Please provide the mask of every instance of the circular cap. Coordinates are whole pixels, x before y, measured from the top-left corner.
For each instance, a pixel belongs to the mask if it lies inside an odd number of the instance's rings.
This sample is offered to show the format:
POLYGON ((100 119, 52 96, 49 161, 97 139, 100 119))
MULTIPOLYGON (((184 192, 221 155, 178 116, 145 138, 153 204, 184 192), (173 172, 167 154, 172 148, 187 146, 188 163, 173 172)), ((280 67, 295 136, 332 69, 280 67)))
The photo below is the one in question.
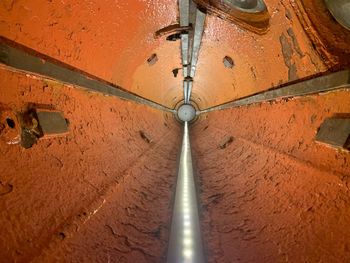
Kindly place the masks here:
POLYGON ((325 0, 326 4, 329 10, 333 16, 341 25, 349 30, 350 30, 350 2, 347 0, 325 0))
POLYGON ((193 120, 194 119, 196 115, 196 111, 194 107, 192 105, 188 104, 182 104, 178 109, 177 114, 179 119, 184 122, 193 120))

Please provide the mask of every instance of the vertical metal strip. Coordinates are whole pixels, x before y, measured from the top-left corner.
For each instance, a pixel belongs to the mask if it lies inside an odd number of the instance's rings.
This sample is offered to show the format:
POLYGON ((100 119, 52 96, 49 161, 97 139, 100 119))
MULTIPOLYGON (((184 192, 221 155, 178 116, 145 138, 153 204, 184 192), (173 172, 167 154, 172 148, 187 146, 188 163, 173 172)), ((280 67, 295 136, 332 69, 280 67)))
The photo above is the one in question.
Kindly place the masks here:
POLYGON ((192 89, 193 83, 192 81, 188 81, 188 85, 187 98, 187 103, 191 102, 190 101, 192 89))
MULTIPOLYGON (((189 59, 189 32, 185 33, 187 34, 181 34, 181 53, 183 69, 183 76, 185 79, 188 75, 188 65, 190 64, 189 59)), ((184 27, 185 26, 189 26, 189 16, 190 0, 179 0, 180 21, 180 26, 184 27)), ((184 99, 186 102, 186 98, 187 92, 185 85, 185 81, 183 86, 184 92, 184 99)))
POLYGON ((206 15, 198 9, 197 8, 196 14, 196 18, 194 35, 192 52, 191 61, 191 67, 190 76, 193 78, 195 74, 197 62, 198 62, 199 51, 201 43, 204 27, 205 19, 206 15))
POLYGON ((189 0, 179 0, 179 4, 180 18, 180 25, 181 27, 188 26, 189 24, 189 0))
POLYGON ((187 104, 189 100, 188 93, 188 88, 189 84, 188 86, 189 83, 185 80, 183 81, 184 97, 184 103, 187 104))
MULTIPOLYGON (((189 0, 179 0, 180 20, 180 26, 183 27, 189 26, 189 0)), ((183 65, 187 65, 189 63, 188 60, 188 56, 189 40, 188 33, 181 35, 181 41, 182 59, 182 63, 183 65)))
POLYGON ((182 57, 183 73, 184 77, 187 77, 188 75, 187 65, 189 64, 188 56, 189 42, 189 35, 187 34, 182 34, 181 37, 181 47, 182 57), (186 71, 185 69, 186 67, 186 71))

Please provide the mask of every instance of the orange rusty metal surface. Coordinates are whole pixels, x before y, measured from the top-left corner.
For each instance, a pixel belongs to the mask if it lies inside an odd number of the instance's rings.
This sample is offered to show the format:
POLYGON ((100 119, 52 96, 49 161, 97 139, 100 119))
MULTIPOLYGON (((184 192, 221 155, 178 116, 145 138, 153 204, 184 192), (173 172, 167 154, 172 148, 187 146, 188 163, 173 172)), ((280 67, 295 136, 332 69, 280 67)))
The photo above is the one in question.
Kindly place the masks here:
MULTIPOLYGON (((57 1, 44 1, 5 0, 0 5, 0 31, 2 36, 87 72, 100 78, 104 79, 146 98, 170 107, 174 106, 182 97, 182 83, 181 70, 177 78, 173 77, 172 70, 181 67, 179 42, 167 42, 164 37, 158 38, 154 35, 156 31, 178 22, 178 11, 177 2, 168 0, 148 1, 135 0, 131 1, 79 1, 75 0, 57 1), (153 66, 148 65, 147 60, 152 54, 157 54, 158 60, 153 66)), ((194 100, 202 109, 255 93, 291 81, 324 72, 335 65, 333 53, 325 57, 315 47, 317 41, 304 32, 313 26, 304 23, 297 5, 285 0, 266 0, 270 18, 269 32, 261 36, 245 30, 234 24, 211 15, 207 16, 203 42, 200 52, 198 68, 193 88, 194 100), (224 68, 223 61, 225 56, 231 56, 235 64, 233 69, 224 68)), ((323 21, 325 25, 331 17, 327 12, 323 21)))
POLYGON ((192 149, 198 172, 203 216, 202 226, 204 238, 208 252, 208 262, 349 262, 350 258, 350 213, 349 177, 350 173, 350 151, 341 151, 315 142, 316 131, 325 119, 337 114, 350 112, 350 92, 347 90, 321 95, 254 105, 210 113, 197 122, 191 130, 192 149))
POLYGON ((165 262, 170 229, 171 209, 171 199, 176 178, 179 137, 169 134, 151 149, 128 170, 126 178, 117 187, 106 203, 93 218, 80 227, 79 232, 74 231, 72 235, 65 238, 64 242, 58 240, 57 245, 45 250, 35 262, 55 262, 59 261, 70 262, 141 262, 165 262))
POLYGON ((180 77, 173 78, 172 69, 180 67, 181 61, 178 43, 166 41, 165 38, 155 38, 154 34, 158 30, 176 22, 177 18, 177 2, 168 0, 146 1, 137 0, 127 1, 116 1, 112 0, 98 1, 79 1, 75 0, 55 1, 43 1, 8 0, 0 2, 0 32, 2 36, 91 74, 120 86, 139 95, 168 106, 173 106, 172 100, 182 94, 180 77), (157 53, 159 60, 154 66, 149 66, 146 61, 152 53, 157 53))
POLYGON ((265 0, 271 17, 269 31, 263 35, 255 34, 214 16, 207 16, 202 48, 201 46, 198 68, 194 81, 193 91, 203 98, 210 98, 201 108, 217 105, 235 99, 265 90, 278 85, 326 71, 327 67, 314 49, 297 18, 289 1, 271 0, 265 0), (233 59, 235 65, 232 69, 224 68, 223 59, 227 55, 233 59))
MULTIPOLYGON (((11 144, 0 139, 0 262, 28 262, 59 247, 83 228, 104 205, 113 200, 112 204, 118 204, 124 212, 108 211, 108 219, 115 219, 110 224, 130 222, 120 234, 128 238, 127 243, 122 237, 118 242, 127 252, 111 251, 115 258, 130 255, 138 257, 141 244, 135 242, 141 235, 152 242, 151 262, 159 261, 164 255, 168 232, 171 194, 170 187, 175 183, 176 165, 176 154, 180 145, 180 139, 177 135, 182 130, 170 115, 145 106, 98 94, 88 92, 52 81, 0 68, 0 98, 2 127, 7 125, 4 118, 13 116, 10 112, 21 112, 30 103, 40 105, 49 105, 62 112, 69 121, 69 132, 68 136, 39 140, 31 149, 24 149, 18 144, 11 144), (155 212, 145 215, 144 210, 135 198, 144 195, 145 200, 159 194, 159 199, 155 199, 154 204, 155 212), (146 186, 146 181, 150 185, 155 180, 159 187, 146 186), (137 229, 148 229, 150 233, 138 233, 137 229), (158 154, 162 154, 163 162, 159 162, 158 154), (158 177, 152 178, 156 172, 158 177)), ((111 230, 102 225, 106 238, 115 239, 111 230)), ((0 130, 0 138, 8 138, 7 128, 0 130)))
POLYGON ((328 10, 324 2, 325 1, 311 0, 297 0, 293 2, 293 7, 307 34, 313 43, 320 56, 329 67, 337 69, 350 66, 350 32, 339 24, 333 17, 328 10))
MULTIPOLYGON (((0 262, 52 262, 63 261, 124 262, 162 262, 165 258, 170 222, 172 194, 177 172, 176 157, 180 146, 181 128, 172 116, 145 106, 95 93, 90 93, 68 85, 0 67, 0 262), (63 137, 40 140, 30 149, 22 149, 18 143, 18 122, 13 129, 7 123, 6 118, 16 119, 16 113, 24 111, 29 103, 52 106, 69 120, 69 134, 63 137)), ((280 262, 346 262, 350 260, 349 198, 350 154, 314 142, 315 134, 322 121, 336 113, 350 113, 350 94, 348 90, 260 104, 214 112, 201 116, 191 131, 194 158, 198 169, 203 210, 203 232, 210 262, 280 262)), ((156 102, 173 108, 182 98, 182 72, 175 78, 171 70, 181 67, 179 42, 166 41, 164 37, 155 37, 155 32, 178 22, 178 2, 169 0, 89 1, 68 0, 48 1, 5 0, 0 2, 0 32, 1 36, 156 102), (151 66, 146 60, 156 53, 158 61, 151 66)), ((330 16, 318 5, 322 13, 322 28, 313 28, 318 15, 307 14, 315 1, 283 0, 265 0, 270 14, 270 28, 263 36, 246 31, 234 24, 208 14, 193 87, 193 99, 200 109, 219 104, 293 81, 343 67, 348 64, 348 53, 341 57, 341 49, 349 45, 344 37, 336 44, 337 32, 328 39, 326 27, 330 16), (232 69, 224 67, 223 59, 227 55, 235 61, 232 69)))

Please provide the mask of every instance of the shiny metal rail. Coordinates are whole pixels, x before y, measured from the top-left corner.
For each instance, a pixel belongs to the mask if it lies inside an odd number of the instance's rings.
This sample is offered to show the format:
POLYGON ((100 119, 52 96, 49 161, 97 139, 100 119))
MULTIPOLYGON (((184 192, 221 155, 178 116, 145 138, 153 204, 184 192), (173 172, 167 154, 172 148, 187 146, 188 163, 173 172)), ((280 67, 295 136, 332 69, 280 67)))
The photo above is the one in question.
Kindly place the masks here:
POLYGON ((172 221, 167 260, 168 263, 201 263, 205 262, 200 229, 198 208, 195 183, 193 173, 192 161, 190 143, 188 129, 188 123, 185 121, 181 154, 180 159, 178 176, 176 188, 174 208, 173 209, 172 221))

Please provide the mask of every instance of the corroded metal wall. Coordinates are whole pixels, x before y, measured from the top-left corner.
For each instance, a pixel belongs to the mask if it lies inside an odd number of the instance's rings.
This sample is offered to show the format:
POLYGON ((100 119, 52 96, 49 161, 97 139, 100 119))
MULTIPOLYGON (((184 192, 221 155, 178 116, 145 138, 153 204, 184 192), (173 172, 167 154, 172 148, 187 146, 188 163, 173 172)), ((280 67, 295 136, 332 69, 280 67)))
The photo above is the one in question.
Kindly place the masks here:
POLYGON ((337 150, 326 145, 315 142, 317 130, 323 120, 336 114, 348 113, 350 109, 350 95, 348 90, 320 96, 313 96, 260 104, 210 113, 194 126, 191 132, 194 157, 196 161, 200 183, 203 218, 202 224, 208 252, 208 262, 345 262, 349 261, 350 232, 347 226, 350 221, 349 212, 350 204, 349 191, 350 155, 348 151, 337 150))
POLYGON ((172 69, 180 67, 180 53, 178 49, 178 43, 166 41, 165 38, 155 38, 155 32, 169 24, 176 22, 177 10, 177 1, 166 0, 154 1, 116 1, 112 0, 102 1, 81 1, 77 0, 61 1, 19 1, 7 0, 0 3, 0 14, 1 18, 0 29, 1 35, 53 58, 127 89, 151 100, 171 106, 173 97, 177 97, 176 103, 182 94, 181 90, 177 89, 181 84, 181 78, 173 78, 172 69), (147 63, 147 59, 155 52, 159 59, 158 63, 150 67, 147 63))
MULTIPOLYGON (((91 92, 6 67, 0 66, 0 262, 164 262, 166 254, 172 202, 181 136, 181 127, 170 114, 128 101, 91 92), (69 121, 69 132, 66 136, 40 140, 32 148, 23 149, 17 143, 18 126, 11 128, 6 118, 26 109, 28 104, 47 105, 61 111, 69 121)), ((314 142, 316 131, 324 119, 338 113, 349 113, 349 90, 230 109, 202 115, 191 130, 194 157, 197 167, 203 216, 202 225, 204 242, 209 262, 273 262, 280 261, 303 262, 349 262, 349 201, 348 179, 350 168, 349 152, 336 150, 314 142)), ((178 2, 170 0, 137 0, 123 1, 105 0, 77 1, 4 0, 0 2, 0 37, 28 48, 158 103, 172 107, 182 99, 182 74, 179 42, 167 41, 165 36, 155 36, 155 32, 178 23, 178 2), (180 68, 178 75, 172 72, 180 68)), ((193 100, 202 109, 239 98, 290 82, 349 66, 349 37, 317 0, 266 0, 270 18, 268 32, 258 35, 208 13, 193 86, 193 100), (222 61, 226 55, 232 59, 233 67, 227 69, 222 61)))
MULTIPOLYGON (((168 41, 163 37, 155 37, 155 32, 172 24, 176 24, 178 13, 177 2, 168 0, 150 1, 79 1, 75 0, 63 1, 43 1, 5 0, 0 5, 0 12, 2 19, 0 26, 1 35, 58 60, 150 99, 168 106, 174 106, 181 98, 181 76, 174 77, 172 70, 181 67, 179 43, 168 41), (147 60, 153 54, 157 54, 158 61, 152 66, 148 65, 147 60)), ((324 38, 327 33, 317 34, 317 29, 332 27, 332 39, 345 34, 327 12, 323 17, 322 23, 314 27, 308 16, 315 17, 312 12, 306 13, 300 1, 278 0, 266 0, 270 18, 270 25, 266 34, 260 35, 247 31, 232 23, 211 15, 207 17, 206 24, 193 91, 194 100, 202 108, 219 104, 291 81, 324 72, 341 62, 345 63, 339 52, 339 46, 344 49, 347 42, 343 36, 340 44, 335 41, 325 42, 324 38), (224 56, 231 56, 235 66, 231 69, 224 68, 223 61, 224 56)), ((306 6, 306 10, 310 11, 310 7, 306 6)))
POLYGON ((0 154, 0 216, 1 226, 0 233, 0 262, 21 262, 54 260, 55 254, 64 251, 63 256, 60 261, 72 258, 81 262, 89 258, 93 261, 107 262, 109 256, 113 262, 122 262, 123 258, 137 258, 139 263, 145 260, 155 262, 160 261, 165 254, 169 228, 171 189, 175 182, 177 153, 180 145, 180 128, 172 117, 154 109, 118 99, 88 92, 66 85, 2 68, 0 72, 0 87, 1 124, 6 124, 5 120, 9 112, 18 112, 24 109, 28 102, 44 105, 51 105, 62 112, 69 121, 69 132, 67 136, 48 139, 40 139, 31 149, 24 149, 17 145, 9 144, 11 133, 6 133, 7 137, 3 136, 9 127, 2 126, 0 154), (64 249, 70 243, 70 248, 71 254, 64 249))

